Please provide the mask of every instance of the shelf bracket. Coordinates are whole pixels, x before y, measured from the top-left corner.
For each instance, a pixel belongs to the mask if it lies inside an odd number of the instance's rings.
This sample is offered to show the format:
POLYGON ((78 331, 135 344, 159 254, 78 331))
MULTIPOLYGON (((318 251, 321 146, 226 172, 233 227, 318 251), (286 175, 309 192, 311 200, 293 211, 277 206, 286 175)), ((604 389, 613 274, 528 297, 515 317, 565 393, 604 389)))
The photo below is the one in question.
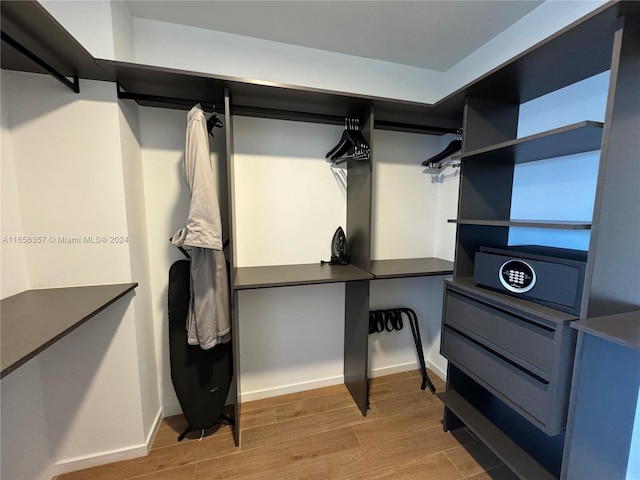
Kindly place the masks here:
POLYGON ((44 69, 53 77, 75 93, 77 94, 80 92, 78 75, 74 73, 73 82, 71 81, 57 70, 45 62, 36 55, 3 31, 1 33, 1 39, 30 60, 44 69))

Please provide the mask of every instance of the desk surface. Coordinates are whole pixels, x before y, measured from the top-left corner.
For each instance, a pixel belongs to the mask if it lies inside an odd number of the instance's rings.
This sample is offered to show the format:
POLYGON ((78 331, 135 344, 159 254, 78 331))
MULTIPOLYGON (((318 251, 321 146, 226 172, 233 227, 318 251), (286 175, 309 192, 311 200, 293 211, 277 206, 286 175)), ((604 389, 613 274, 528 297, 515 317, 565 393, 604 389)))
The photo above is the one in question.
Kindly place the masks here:
POLYGON ((438 258, 432 257, 428 258, 395 259, 389 260, 372 260, 370 270, 376 279, 395 278, 422 276, 445 275, 453 273, 453 262, 438 258))
POLYGON ((241 267, 235 269, 234 289, 238 290, 247 289, 263 288, 343 282, 372 279, 373 275, 352 265, 322 265, 318 262, 314 264, 306 264, 275 266, 241 267))
POLYGON ((0 300, 1 352, 1 379, 23 364, 59 340, 136 287, 137 283, 118 284, 29 290, 0 300))

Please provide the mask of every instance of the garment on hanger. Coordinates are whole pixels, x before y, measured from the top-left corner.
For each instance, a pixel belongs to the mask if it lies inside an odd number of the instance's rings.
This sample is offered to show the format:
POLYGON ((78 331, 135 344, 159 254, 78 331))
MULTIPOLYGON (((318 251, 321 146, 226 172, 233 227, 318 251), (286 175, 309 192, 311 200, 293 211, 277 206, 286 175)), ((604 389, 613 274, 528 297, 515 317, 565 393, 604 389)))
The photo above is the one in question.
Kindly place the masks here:
POLYGON ((207 121, 201 106, 197 105, 188 112, 185 154, 183 159, 184 175, 190 190, 191 200, 187 224, 173 236, 172 243, 177 246, 191 246, 191 298, 187 320, 188 344, 199 345, 203 349, 209 349, 220 343, 227 343, 230 339, 229 292, 228 275, 226 261, 223 250, 222 229, 216 186, 210 160, 207 121))

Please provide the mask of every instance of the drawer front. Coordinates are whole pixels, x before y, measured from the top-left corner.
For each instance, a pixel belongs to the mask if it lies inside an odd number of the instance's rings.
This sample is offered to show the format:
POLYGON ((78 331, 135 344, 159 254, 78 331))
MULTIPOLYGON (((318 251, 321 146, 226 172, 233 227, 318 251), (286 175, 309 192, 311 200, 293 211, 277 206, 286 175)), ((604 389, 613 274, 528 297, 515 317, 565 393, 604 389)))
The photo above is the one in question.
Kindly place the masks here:
POLYGON ((506 360, 498 356, 472 340, 445 326, 443 333, 442 346, 442 354, 460 368, 466 371, 487 388, 505 401, 544 431, 550 432, 556 430, 559 426, 553 424, 554 414, 549 395, 550 384, 520 369, 506 360))
POLYGON ((553 372, 556 331, 553 326, 531 321, 525 317, 516 315, 503 311, 453 292, 447 291, 444 323, 473 337, 480 337, 481 341, 491 348, 495 348, 499 353, 506 353, 512 359, 526 368, 533 366, 532 370, 539 369, 550 374, 553 372))

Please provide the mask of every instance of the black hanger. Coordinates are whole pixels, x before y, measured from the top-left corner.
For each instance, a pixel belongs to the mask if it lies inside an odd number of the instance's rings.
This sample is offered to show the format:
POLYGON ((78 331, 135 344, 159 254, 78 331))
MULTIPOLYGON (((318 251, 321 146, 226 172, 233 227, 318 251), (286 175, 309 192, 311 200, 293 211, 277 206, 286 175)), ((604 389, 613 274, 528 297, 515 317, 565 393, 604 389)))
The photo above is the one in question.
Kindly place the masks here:
POLYGON ((331 151, 327 153, 326 158, 331 160, 333 164, 337 165, 351 159, 360 160, 369 160, 370 148, 359 129, 359 120, 346 118, 345 121, 345 129, 339 142, 331 151))
POLYGON ((436 168, 439 162, 449 157, 461 149, 462 144, 461 140, 452 140, 449 144, 443 151, 437 154, 426 160, 422 163, 422 167, 423 166, 431 168, 436 168))
MULTIPOLYGON (((189 254, 182 246, 177 246, 176 244, 176 246, 187 259, 191 259, 190 255, 189 254)), ((172 238, 170 238, 169 241, 172 242, 172 238)))
POLYGON ((218 114, 214 110, 212 115, 211 115, 207 121, 207 129, 209 133, 213 136, 213 129, 216 128, 220 128, 224 127, 222 121, 218 118, 218 114))

